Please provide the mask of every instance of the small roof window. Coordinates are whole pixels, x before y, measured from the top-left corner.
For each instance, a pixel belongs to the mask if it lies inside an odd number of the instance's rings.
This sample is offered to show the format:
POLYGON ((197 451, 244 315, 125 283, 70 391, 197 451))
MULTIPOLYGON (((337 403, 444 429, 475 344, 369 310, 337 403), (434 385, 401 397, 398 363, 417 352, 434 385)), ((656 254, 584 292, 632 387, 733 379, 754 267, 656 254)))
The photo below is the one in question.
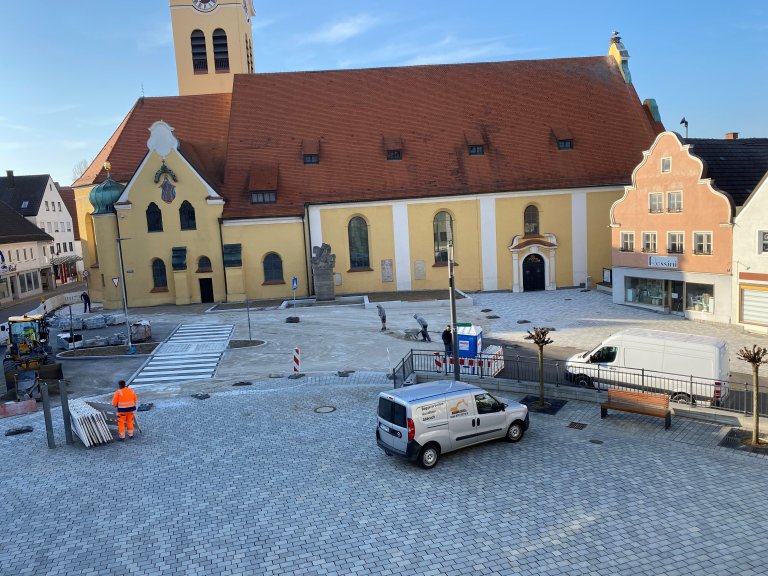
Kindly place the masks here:
POLYGON ((563 126, 558 126, 551 129, 553 135, 556 140, 558 150, 570 150, 574 148, 574 139, 569 129, 563 126))
POLYGON ((320 144, 319 139, 306 139, 302 140, 302 155, 304 164, 319 164, 320 144))

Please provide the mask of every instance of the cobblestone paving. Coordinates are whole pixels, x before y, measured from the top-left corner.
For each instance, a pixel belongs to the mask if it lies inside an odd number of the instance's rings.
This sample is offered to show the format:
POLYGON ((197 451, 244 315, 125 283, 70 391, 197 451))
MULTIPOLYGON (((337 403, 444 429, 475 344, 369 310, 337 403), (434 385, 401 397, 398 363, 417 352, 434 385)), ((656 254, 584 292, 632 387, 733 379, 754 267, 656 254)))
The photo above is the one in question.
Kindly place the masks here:
POLYGON ((41 413, 15 418, 12 426, 34 425, 33 434, 0 438, 0 481, 2 485, 0 575, 350 574, 481 575, 757 575, 767 573, 759 538, 764 532, 768 501, 761 497, 768 458, 716 447, 728 429, 675 417, 668 432, 660 419, 618 413, 600 421, 597 405, 571 401, 554 416, 532 414, 530 430, 519 444, 495 442, 446 455, 432 472, 384 455, 374 441, 376 394, 392 385, 382 374, 357 372, 349 376, 266 380, 215 394, 203 401, 186 396, 154 400, 156 408, 140 415, 142 432, 136 440, 89 449, 64 446, 59 413, 54 412, 58 448, 48 450, 41 413), (336 411, 319 415, 314 408, 331 405, 336 411), (572 421, 588 424, 582 431, 566 427, 572 421))

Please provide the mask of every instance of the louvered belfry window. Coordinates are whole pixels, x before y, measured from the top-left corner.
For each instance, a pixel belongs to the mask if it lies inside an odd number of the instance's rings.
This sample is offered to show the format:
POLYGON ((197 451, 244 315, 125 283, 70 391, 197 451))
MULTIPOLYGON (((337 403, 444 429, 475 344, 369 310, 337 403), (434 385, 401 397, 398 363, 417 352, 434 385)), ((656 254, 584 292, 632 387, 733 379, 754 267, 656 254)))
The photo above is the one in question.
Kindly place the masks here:
POLYGON ((229 72, 229 65, 228 48, 226 32, 221 29, 216 29, 213 34, 213 44, 215 68, 216 72, 229 72))
POLYGON ((191 47, 193 67, 194 74, 204 74, 208 72, 207 52, 204 32, 200 30, 194 30, 191 34, 191 47))

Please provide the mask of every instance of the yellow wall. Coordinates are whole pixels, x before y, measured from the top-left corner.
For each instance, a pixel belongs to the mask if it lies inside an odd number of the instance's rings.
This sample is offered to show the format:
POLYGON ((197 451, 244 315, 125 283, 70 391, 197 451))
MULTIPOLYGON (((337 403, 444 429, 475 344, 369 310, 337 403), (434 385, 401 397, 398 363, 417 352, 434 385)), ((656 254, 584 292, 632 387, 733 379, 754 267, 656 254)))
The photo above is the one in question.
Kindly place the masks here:
POLYGON ((466 291, 480 291, 482 280, 482 264, 479 227, 479 202, 475 198, 464 201, 409 204, 408 208, 411 266, 412 290, 421 290, 448 289, 448 266, 435 266, 433 221, 436 214, 441 211, 447 211, 453 219, 454 241, 454 260, 457 264, 454 271, 455 283, 456 288, 466 291), (416 260, 422 260, 425 266, 426 280, 416 280, 415 265, 416 260))
POLYGON ((524 234, 524 210, 529 205, 535 205, 539 210, 539 230, 541 234, 552 233, 556 236, 558 247, 555 253, 556 265, 556 282, 558 287, 571 286, 573 282, 573 250, 571 212, 571 194, 559 194, 542 196, 525 196, 496 199, 497 256, 498 290, 511 290, 513 282, 512 255, 509 248, 515 236, 524 234))
MULTIPOLYGON (((242 269, 240 273, 245 293, 249 299, 291 298, 293 294, 291 287, 292 278, 296 276, 299 284, 296 294, 297 298, 308 296, 306 266, 304 255, 304 237, 303 224, 299 222, 278 223, 224 226, 222 231, 225 244, 242 244, 242 269), (273 252, 282 258, 284 284, 264 284, 264 272, 263 263, 266 255, 273 252)), ((228 268, 228 285, 230 276, 236 281, 228 287, 230 294, 228 300, 233 301, 243 300, 236 290, 238 274, 234 269, 228 268)))
POLYGON ((193 7, 191 0, 171 0, 171 12, 179 91, 180 95, 219 93, 231 92, 234 74, 249 72, 245 36, 252 45, 252 35, 251 26, 246 17, 242 3, 219 0, 219 5, 210 12, 202 13, 193 7), (198 29, 205 33, 207 53, 208 73, 196 73, 193 69, 191 51, 191 32, 198 29), (224 73, 215 71, 212 35, 217 28, 223 29, 227 35, 229 62, 229 73, 224 73))
POLYGON ((611 192, 593 193, 587 194, 587 231, 588 253, 588 274, 592 279, 592 283, 595 284, 602 281, 602 274, 603 268, 612 268, 612 259, 610 217, 610 206, 624 194, 620 191, 611 192))
POLYGON ((218 224, 223 208, 222 204, 207 204, 208 191, 197 175, 176 152, 172 151, 166 159, 166 164, 177 176, 175 199, 169 204, 161 199, 160 186, 163 180, 158 183, 153 182, 155 174, 162 165, 162 158, 153 151, 143 169, 134 177, 128 199, 132 208, 118 210, 119 231, 122 237, 131 239, 123 241, 123 258, 126 275, 129 306, 145 306, 177 303, 177 282, 179 286, 179 303, 183 303, 187 296, 191 302, 201 302, 199 278, 213 278, 214 301, 225 300, 222 253, 218 224), (153 289, 152 261, 159 257, 165 264, 168 287, 166 292, 153 289), (146 208, 153 201, 161 211, 163 218, 163 232, 147 232, 146 208), (185 199, 195 208, 196 230, 180 230, 179 209, 185 199), (182 274, 174 273, 172 266, 172 247, 187 247, 187 270, 182 274), (197 273, 198 261, 201 256, 206 256, 210 259, 213 273, 197 273))
POLYGON ((396 290, 396 280, 394 250, 393 219, 391 206, 369 206, 362 204, 354 208, 343 208, 321 211, 321 222, 323 241, 329 244, 336 257, 335 273, 341 274, 342 283, 336 287, 336 294, 351 294, 369 292, 383 292, 396 290), (348 236, 348 225, 351 219, 357 216, 362 217, 368 224, 368 234, 370 265, 371 271, 350 271, 350 258, 348 236), (381 260, 391 259, 393 264, 393 282, 382 282, 381 260))

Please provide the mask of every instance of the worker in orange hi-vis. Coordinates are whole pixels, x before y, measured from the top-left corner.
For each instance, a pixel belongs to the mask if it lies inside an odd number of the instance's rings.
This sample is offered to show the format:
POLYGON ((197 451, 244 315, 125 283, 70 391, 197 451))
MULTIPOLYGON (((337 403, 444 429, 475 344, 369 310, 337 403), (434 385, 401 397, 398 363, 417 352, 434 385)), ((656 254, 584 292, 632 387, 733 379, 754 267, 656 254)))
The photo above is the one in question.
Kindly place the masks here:
POLYGON ((134 413, 136 409, 137 401, 137 397, 134 391, 128 386, 124 380, 120 380, 118 384, 120 388, 113 394, 112 404, 117 407, 119 442, 125 439, 126 426, 128 433, 128 438, 132 440, 134 433, 134 413))

